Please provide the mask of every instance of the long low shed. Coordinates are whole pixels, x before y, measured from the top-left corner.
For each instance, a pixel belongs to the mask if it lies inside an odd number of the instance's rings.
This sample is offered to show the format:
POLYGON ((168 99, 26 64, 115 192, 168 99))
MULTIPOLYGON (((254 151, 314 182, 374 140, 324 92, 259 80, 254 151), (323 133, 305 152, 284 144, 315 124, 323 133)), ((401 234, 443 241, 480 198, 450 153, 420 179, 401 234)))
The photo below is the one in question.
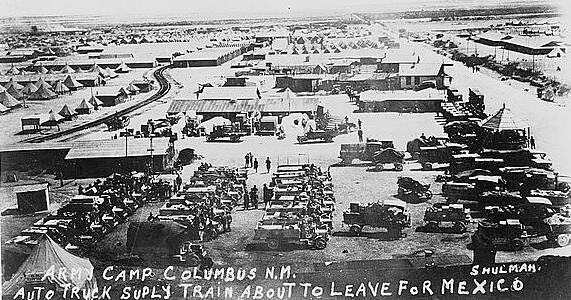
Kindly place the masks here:
POLYGON ((206 48, 198 51, 185 54, 177 57, 173 59, 173 66, 179 68, 192 67, 213 66, 217 66, 222 64, 242 54, 247 51, 248 47, 221 47, 219 48, 206 48))
MULTIPOLYGON (((149 170, 151 163, 151 141, 147 138, 129 138, 125 139, 75 142, 64 159, 71 164, 67 173, 72 174, 76 177, 103 177, 122 170, 128 170, 145 171, 149 170)), ((152 138, 153 172, 159 172, 164 171, 170 163, 174 155, 174 150, 168 138, 152 138)))
POLYGON ((231 115, 242 113, 251 113, 259 111, 263 115, 286 115, 290 113, 303 113, 314 114, 321 108, 319 98, 304 98, 282 99, 280 98, 276 99, 246 100, 229 101, 227 100, 198 100, 176 99, 172 101, 167 113, 170 114, 177 114, 181 112, 194 111, 198 114, 202 115, 207 119, 216 116, 224 116, 231 117, 231 115))
POLYGON ((156 60, 140 60, 121 58, 123 59, 96 59, 74 60, 39 61, 33 65, 38 68, 43 66, 48 69, 59 70, 67 65, 75 69, 78 68, 87 69, 91 67, 95 64, 103 68, 108 68, 115 69, 124 62, 129 68, 152 68, 157 66, 158 64, 156 60))

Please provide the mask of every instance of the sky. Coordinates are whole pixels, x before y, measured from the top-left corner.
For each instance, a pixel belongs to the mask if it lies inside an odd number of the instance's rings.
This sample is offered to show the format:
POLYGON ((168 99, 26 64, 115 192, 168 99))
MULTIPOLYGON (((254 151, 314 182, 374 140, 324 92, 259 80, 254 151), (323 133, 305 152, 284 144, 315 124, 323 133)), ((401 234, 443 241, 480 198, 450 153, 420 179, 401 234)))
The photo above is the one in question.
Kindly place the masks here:
POLYGON ((306 15, 314 13, 337 14, 355 12, 371 12, 398 11, 413 9, 432 9, 452 7, 466 7, 524 3, 562 3, 566 0, 424 0, 281 0, 276 1, 264 0, 97 0, 93 1, 79 0, 0 0, 0 17, 87 15, 116 15, 120 14, 139 15, 177 15, 196 15, 225 17, 262 16, 293 16, 306 15))

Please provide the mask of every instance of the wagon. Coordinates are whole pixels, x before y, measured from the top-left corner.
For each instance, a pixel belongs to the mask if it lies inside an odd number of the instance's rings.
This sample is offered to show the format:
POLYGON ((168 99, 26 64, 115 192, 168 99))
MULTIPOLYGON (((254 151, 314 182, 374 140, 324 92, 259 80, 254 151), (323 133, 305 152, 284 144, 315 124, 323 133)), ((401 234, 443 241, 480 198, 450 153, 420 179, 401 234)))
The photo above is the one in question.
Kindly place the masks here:
POLYGON ((405 153, 401 152, 391 148, 388 148, 383 150, 376 152, 373 157, 373 162, 375 165, 375 169, 380 171, 385 169, 385 165, 390 164, 394 165, 394 170, 399 171, 403 171, 403 165, 405 153))

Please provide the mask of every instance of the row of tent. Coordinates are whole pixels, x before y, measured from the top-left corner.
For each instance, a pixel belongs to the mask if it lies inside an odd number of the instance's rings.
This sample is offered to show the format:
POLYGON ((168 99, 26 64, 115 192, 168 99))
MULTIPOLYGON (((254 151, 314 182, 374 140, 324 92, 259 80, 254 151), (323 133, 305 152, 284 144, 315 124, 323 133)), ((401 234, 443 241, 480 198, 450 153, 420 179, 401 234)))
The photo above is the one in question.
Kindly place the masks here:
MULTIPOLYGON (((92 94, 88 100, 83 99, 75 109, 71 109, 68 104, 64 104, 57 114, 52 109, 46 114, 40 114, 31 116, 26 118, 30 118, 39 119, 38 124, 41 126, 56 126, 60 123, 64 121, 70 121, 77 115, 85 114, 89 114, 98 109, 104 105, 104 103, 94 95, 92 94)), ((132 83, 130 83, 124 90, 131 94, 137 94, 140 90, 137 86, 132 83)), ((0 93, 0 99, 2 99, 2 93, 0 93)))
POLYGON ((87 70, 84 70, 79 67, 75 69, 66 64, 60 70, 48 69, 43 65, 38 66, 34 72, 29 72, 22 70, 17 67, 13 65, 6 71, 4 75, 11 75, 34 74, 71 74, 78 73, 95 72, 99 73, 103 76, 113 78, 118 76, 117 73, 127 73, 133 70, 122 61, 119 66, 113 70, 109 67, 103 68, 96 64, 87 70))

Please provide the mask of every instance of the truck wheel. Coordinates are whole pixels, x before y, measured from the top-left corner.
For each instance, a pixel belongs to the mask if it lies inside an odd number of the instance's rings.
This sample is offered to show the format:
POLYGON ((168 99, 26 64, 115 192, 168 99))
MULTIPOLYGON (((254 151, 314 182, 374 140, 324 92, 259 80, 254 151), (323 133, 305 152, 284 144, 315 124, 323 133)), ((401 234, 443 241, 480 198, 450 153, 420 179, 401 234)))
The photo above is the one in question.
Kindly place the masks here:
POLYGON ((194 267, 194 266, 198 266, 200 263, 200 258, 195 253, 191 253, 185 257, 186 265, 194 267))
POLYGON ((524 246, 524 242, 520 239, 515 239, 510 242, 510 244, 511 248, 515 250, 522 250, 524 246))
POLYGON ((350 227, 350 231, 353 235, 357 236, 360 235, 360 234, 362 230, 361 226, 357 225, 351 225, 350 227))
POLYGON ((201 264, 201 268, 204 269, 209 269, 213 267, 214 263, 212 259, 213 258, 208 257, 204 257, 201 264))
POLYGON ((375 170, 378 171, 383 171, 384 169, 384 165, 381 163, 377 163, 375 166, 375 170))
POLYGON ((298 143, 300 143, 300 144, 304 142, 304 138, 300 136, 297 137, 298 143))
POLYGON ((399 197, 403 197, 405 193, 404 189, 400 187, 397 189, 397 193, 399 197))
POLYGON ((453 228, 456 233, 462 233, 466 232, 466 225, 462 222, 455 222, 453 228))
POLYGON ((267 247, 271 250, 277 250, 279 248, 280 244, 278 240, 272 239, 267 241, 267 247))
POLYGON ((429 171, 432 170, 433 167, 431 163, 423 163, 422 165, 422 169, 425 171, 429 171))
POLYGON ((430 232, 438 232, 439 230, 439 228, 438 223, 434 222, 430 221, 432 222, 428 222, 425 226, 426 230, 428 230, 430 232))
POLYGON ((327 244, 327 242, 324 238, 320 237, 319 237, 314 240, 315 249, 316 248, 318 250, 322 250, 326 248, 327 244))
POLYGON ((557 237, 556 242, 559 247, 564 247, 568 245, 570 240, 569 235, 565 234, 559 234, 557 237))
POLYGON ((429 190, 428 189, 425 193, 425 195, 424 195, 426 199, 430 200, 431 199, 433 195, 431 191, 429 190))
POLYGON ((395 163, 394 166, 396 171, 403 171, 403 165, 400 163, 395 163))
POLYGON ((333 138, 331 137, 326 137, 325 140, 325 142, 329 143, 333 142, 333 138))

